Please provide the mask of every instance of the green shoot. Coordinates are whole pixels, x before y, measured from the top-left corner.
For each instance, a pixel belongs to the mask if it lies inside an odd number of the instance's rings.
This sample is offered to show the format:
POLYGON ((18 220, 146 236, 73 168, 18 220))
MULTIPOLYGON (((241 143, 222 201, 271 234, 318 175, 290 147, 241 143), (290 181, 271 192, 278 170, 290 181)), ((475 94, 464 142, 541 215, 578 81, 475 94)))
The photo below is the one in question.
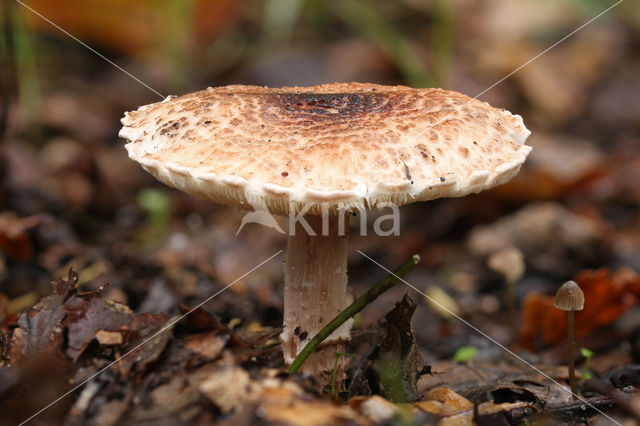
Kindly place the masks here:
POLYGON ((477 348, 472 346, 463 346, 456 351, 453 357, 453 361, 461 363, 466 362, 473 360, 477 354, 477 348))
POLYGON ((347 352, 336 352, 335 355, 335 362, 332 375, 331 388, 331 394, 334 398, 335 397, 337 396, 336 385, 336 379, 339 362, 340 358, 344 357, 348 357, 352 358, 356 356, 355 355, 347 352))
POLYGON ((158 243, 165 234, 166 229, 170 219, 170 206, 169 199, 165 192, 157 189, 148 188, 141 190, 137 197, 138 205, 147 213, 147 224, 140 234, 141 242, 146 246, 152 246, 158 243))
POLYGON ((587 380, 593 377, 591 375, 588 371, 590 361, 594 354, 594 352, 584 347, 580 349, 581 353, 581 355, 585 358, 585 362, 580 378, 580 380, 587 380))

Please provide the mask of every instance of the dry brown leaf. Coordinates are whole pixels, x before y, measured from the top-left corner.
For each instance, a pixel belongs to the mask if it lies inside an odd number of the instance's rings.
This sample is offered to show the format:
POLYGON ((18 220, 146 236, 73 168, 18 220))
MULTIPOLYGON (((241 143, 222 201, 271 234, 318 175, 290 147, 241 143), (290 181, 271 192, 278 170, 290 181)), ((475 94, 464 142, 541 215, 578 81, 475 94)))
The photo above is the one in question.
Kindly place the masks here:
POLYGON ((223 355, 223 359, 218 368, 213 372, 199 384, 199 390, 217 406, 223 413, 227 414, 234 410, 238 409, 245 402, 249 388, 250 380, 248 373, 243 369, 235 366, 232 355, 227 352, 223 355))
POLYGON ((117 331, 98 330, 95 334, 95 338, 100 345, 121 345, 124 341, 122 333, 123 332, 117 331))
POLYGON ((205 332, 186 336, 185 338, 186 342, 185 347, 190 350, 201 356, 207 360, 215 360, 219 356, 229 340, 229 334, 218 335, 214 332, 205 332))
POLYGON ((354 424, 361 425, 370 425, 374 423, 362 416, 346 405, 329 404, 321 400, 315 399, 306 394, 296 385, 290 383, 276 383, 262 387, 250 396, 247 405, 256 407, 255 411, 259 411, 263 420, 277 424, 284 425, 309 426, 354 424))
MULTIPOLYGON (((209 39, 233 17, 238 3, 232 0, 220 0, 212 2, 201 0, 196 1, 186 24, 179 21, 183 18, 175 16, 175 9, 168 0, 132 2, 124 0, 93 0, 88 2, 81 0, 73 0, 67 3, 68 8, 60 8, 57 2, 49 0, 35 0, 30 6, 83 40, 94 42, 113 50, 124 53, 135 53, 154 46, 158 41, 155 35, 167 33, 167 28, 178 26, 193 29, 193 38, 209 39), (75 13, 68 13, 71 9, 75 13)), ((56 30, 37 16, 25 10, 24 17, 29 27, 46 32, 52 32, 56 30)))
POLYGON ((29 230, 40 225, 49 218, 45 215, 41 214, 20 218, 9 212, 0 214, 0 250, 9 256, 21 262, 25 262, 32 258, 33 252, 33 248, 31 240, 28 234, 29 230))
POLYGON ((354 397, 349 400, 349 406, 354 409, 359 413, 376 423, 390 422, 395 417, 399 414, 399 410, 398 406, 383 398, 377 395, 371 396, 362 396, 354 397))
POLYGON ((474 405, 470 401, 448 388, 444 387, 439 387, 429 390, 425 396, 426 400, 415 403, 414 405, 418 408, 431 414, 443 417, 451 416, 472 410, 474 405))
MULTIPOLYGON (((585 295, 584 309, 575 313, 576 337, 586 336, 598 327, 612 324, 619 316, 638 303, 640 296, 640 275, 628 269, 621 269, 611 275, 607 268, 597 270, 586 270, 577 275, 574 280, 579 284, 585 295)), ((566 312, 556 309, 553 305, 553 297, 537 293, 530 293, 523 303, 520 344, 527 349, 536 350, 536 340, 539 336, 545 344, 553 345, 565 341, 567 334, 567 317, 566 312)))

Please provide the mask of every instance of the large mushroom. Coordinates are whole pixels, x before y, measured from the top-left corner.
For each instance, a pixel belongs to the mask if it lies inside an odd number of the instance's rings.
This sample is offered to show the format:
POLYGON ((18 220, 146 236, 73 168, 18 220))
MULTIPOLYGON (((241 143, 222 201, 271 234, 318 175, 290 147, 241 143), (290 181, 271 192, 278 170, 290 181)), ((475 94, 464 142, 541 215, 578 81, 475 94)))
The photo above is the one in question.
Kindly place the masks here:
MULTIPOLYGON (((530 150, 524 143, 529 134, 520 116, 452 91, 354 83, 336 83, 318 86, 271 88, 240 85, 212 88, 144 106, 125 114, 120 136, 129 140, 126 146, 130 157, 162 182, 197 197, 232 206, 267 210, 272 214, 289 215, 290 223, 284 279, 284 325, 281 338, 285 363, 290 364, 308 341, 347 304, 347 213, 444 197, 459 197, 503 184, 516 175, 530 150)), ((326 382, 334 365, 336 352, 342 351, 350 336, 351 323, 347 323, 331 335, 302 368, 326 382)))

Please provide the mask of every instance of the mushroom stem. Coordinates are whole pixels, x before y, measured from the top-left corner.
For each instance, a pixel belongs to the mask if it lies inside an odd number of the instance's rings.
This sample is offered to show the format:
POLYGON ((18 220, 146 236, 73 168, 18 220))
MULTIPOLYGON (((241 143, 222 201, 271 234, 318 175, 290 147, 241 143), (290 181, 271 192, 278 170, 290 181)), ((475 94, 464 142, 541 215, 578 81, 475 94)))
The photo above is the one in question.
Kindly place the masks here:
POLYGON ((577 399, 577 388, 575 374, 574 346, 574 325, 575 311, 571 310, 568 313, 568 359, 569 375, 570 385, 572 393, 572 397, 574 400, 577 399))
MULTIPOLYGON (((311 235, 301 222, 296 223, 294 232, 288 238, 285 272, 284 317, 284 327, 280 336, 285 362, 289 366, 308 342, 333 318, 347 306, 347 275, 348 213, 341 219, 336 216, 305 216, 304 220, 308 223, 316 235, 311 235)), ((321 384, 328 384, 334 369, 335 353, 344 351, 345 344, 350 338, 350 330, 354 320, 348 320, 327 338, 319 348, 308 359, 302 370, 313 374, 321 384)), ((337 376, 341 381, 345 363, 341 360, 337 376)))
POLYGON ((506 299, 508 320, 509 324, 510 336, 510 343, 516 342, 517 338, 518 329, 517 322, 516 310, 515 301, 515 284, 516 286, 515 280, 507 279, 506 284, 506 299))

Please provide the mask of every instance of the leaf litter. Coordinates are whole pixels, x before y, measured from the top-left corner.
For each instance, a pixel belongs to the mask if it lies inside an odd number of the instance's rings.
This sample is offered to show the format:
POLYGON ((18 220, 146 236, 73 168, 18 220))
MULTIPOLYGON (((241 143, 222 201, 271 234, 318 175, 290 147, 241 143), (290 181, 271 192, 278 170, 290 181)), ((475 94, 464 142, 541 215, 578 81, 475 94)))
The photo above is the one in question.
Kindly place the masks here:
MULTIPOLYGON (((592 379, 579 380, 580 391, 589 403, 627 424, 640 424, 640 350, 637 272, 640 268, 640 202, 637 107, 637 16, 624 12, 609 15, 482 96, 522 114, 533 129, 531 158, 515 180, 488 193, 403 208, 402 235, 398 239, 352 236, 354 244, 391 267, 417 251, 425 261, 408 279, 421 288, 432 288, 440 301, 454 301, 455 312, 503 343, 511 338, 504 310, 504 278, 487 267, 487 258, 508 246, 523 252, 527 271, 514 287, 520 333, 511 349, 558 382, 553 382, 501 351, 454 319, 435 313, 426 301, 398 285, 360 313, 350 346, 349 379, 337 392, 323 392, 308 375, 286 376, 277 344, 282 311, 279 288, 281 265, 267 265, 125 356, 130 351, 245 270, 247 260, 281 248, 282 239, 256 227, 234 238, 240 215, 158 187, 113 143, 120 112, 146 99, 104 70, 88 78, 79 66, 67 73, 46 73, 40 113, 25 115, 9 138, 0 141, 0 424, 17 424, 116 360, 113 365, 40 415, 39 422, 55 424, 461 424, 576 423, 611 424, 610 420, 568 395, 565 343, 566 317, 549 306, 549 297, 565 279, 575 279, 586 290, 585 312, 576 315, 578 345, 594 352, 588 370, 583 355, 576 353, 578 370, 587 370, 592 379), (474 348, 472 356, 453 359, 460 348, 474 348), (156 195, 155 207, 144 201, 143 193, 156 195), (50 286, 49 281, 60 274, 68 276, 50 286)), ((488 86, 487 75, 505 75, 549 45, 544 35, 550 24, 567 34, 584 16, 566 1, 547 6, 490 0, 480 8, 471 2, 456 4, 456 32, 455 83, 469 92, 488 86)), ((397 81, 399 72, 374 43, 336 31, 335 45, 315 40, 309 56, 305 49, 287 53, 310 72, 318 72, 316 53, 329 63, 317 80, 397 81)), ((233 54, 235 64, 220 65, 273 85, 273 76, 289 74, 291 61, 247 62, 233 54)), ((407 34, 417 31, 411 42, 424 58, 431 58, 417 14, 432 14, 431 7, 402 1, 393 6, 400 17, 406 16, 407 34)), ((364 293, 375 280, 375 267, 352 257, 349 278, 355 295, 364 293)), ((205 75, 212 85, 223 84, 229 76, 219 76, 205 75)), ((243 18, 240 25, 260 31, 261 26, 243 18)), ((10 105, 12 118, 21 106, 10 105)), ((225 61, 215 48, 215 62, 225 61)), ((91 61, 78 55, 79 64, 91 61)))

